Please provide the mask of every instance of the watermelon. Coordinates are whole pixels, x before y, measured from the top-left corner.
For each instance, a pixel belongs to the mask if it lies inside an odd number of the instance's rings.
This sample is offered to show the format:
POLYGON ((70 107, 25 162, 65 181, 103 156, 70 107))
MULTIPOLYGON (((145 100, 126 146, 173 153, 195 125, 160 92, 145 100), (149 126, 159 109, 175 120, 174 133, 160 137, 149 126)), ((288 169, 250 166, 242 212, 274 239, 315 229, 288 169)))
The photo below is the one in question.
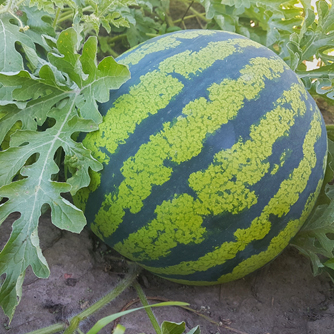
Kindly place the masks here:
POLYGON ((117 61, 128 66, 132 77, 118 90, 110 92, 110 100, 99 107, 104 119, 98 131, 86 135, 82 142, 105 167, 101 173, 91 173, 91 184, 77 193, 74 199, 75 204, 84 210, 89 225, 93 232, 119 253, 159 276, 179 283, 201 285, 217 284, 241 278, 271 261, 286 247, 310 214, 322 185, 327 155, 327 139, 325 125, 318 108, 295 73, 271 50, 240 35, 228 32, 203 30, 187 30, 156 37, 121 55, 117 61))

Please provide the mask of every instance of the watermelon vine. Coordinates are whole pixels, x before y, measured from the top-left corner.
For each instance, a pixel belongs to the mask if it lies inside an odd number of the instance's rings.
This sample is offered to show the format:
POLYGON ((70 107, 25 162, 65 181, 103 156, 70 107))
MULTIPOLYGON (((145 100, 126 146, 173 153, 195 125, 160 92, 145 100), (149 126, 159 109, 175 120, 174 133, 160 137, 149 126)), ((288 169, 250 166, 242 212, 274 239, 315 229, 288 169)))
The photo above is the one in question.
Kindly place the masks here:
MULTIPOLYGON (((0 197, 0 225, 12 212, 20 212, 20 217, 13 223, 11 236, 0 253, 0 275, 4 279, 0 287, 0 306, 11 320, 21 297, 26 267, 31 266, 37 277, 46 277, 50 274, 48 266, 40 248, 37 230, 39 216, 50 207, 53 224, 60 228, 79 233, 86 224, 86 218, 83 213, 61 194, 67 193, 72 195, 90 183, 89 170, 98 171, 103 167, 81 143, 75 140, 78 133, 96 131, 103 120, 96 104, 108 101, 110 90, 116 90, 131 77, 126 66, 117 63, 114 58, 128 48, 155 36, 190 27, 191 20, 196 20, 197 27, 232 31, 243 35, 272 49, 295 71, 313 97, 320 97, 333 106, 334 94, 334 7, 331 1, 290 0, 286 1, 256 0, 223 1, 209 0, 193 1, 183 0, 184 14, 181 18, 172 18, 169 11, 169 1, 161 0, 83 0, 79 1, 63 0, 0 0, 0 45, 4 47, 0 52, 0 197), (308 70, 307 63, 316 60, 318 65, 316 69, 308 70)), ((292 244, 311 259, 315 275, 325 271, 334 277, 333 202, 333 174, 334 138, 332 126, 328 126, 329 154, 325 183, 314 211, 292 244)))

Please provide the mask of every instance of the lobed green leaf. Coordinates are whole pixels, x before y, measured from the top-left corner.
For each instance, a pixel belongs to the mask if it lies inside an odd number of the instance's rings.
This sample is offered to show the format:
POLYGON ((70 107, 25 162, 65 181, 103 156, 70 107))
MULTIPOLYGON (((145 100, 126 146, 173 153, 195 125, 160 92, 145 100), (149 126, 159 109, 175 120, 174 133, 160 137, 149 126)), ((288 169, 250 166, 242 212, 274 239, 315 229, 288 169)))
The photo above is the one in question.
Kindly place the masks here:
POLYGON ((84 45, 80 56, 78 52, 80 38, 74 28, 69 28, 61 33, 56 43, 57 48, 47 55, 50 63, 45 62, 34 75, 25 70, 6 72, 0 72, 1 93, 10 97, 2 102, 0 124, 0 142, 11 132, 8 147, 0 151, 0 197, 6 199, 0 206, 0 225, 12 212, 18 212, 22 215, 14 222, 12 233, 5 247, 0 253, 0 275, 6 274, 6 278, 0 289, 0 305, 11 319, 20 298, 22 282, 26 268, 30 265, 37 277, 48 277, 49 269, 40 249, 37 232, 38 220, 45 205, 51 208, 51 220, 56 227, 79 233, 87 222, 83 213, 61 195, 65 193, 74 193, 79 189, 86 186, 90 183, 89 169, 97 171, 103 167, 82 144, 72 140, 73 134, 97 130, 102 118, 98 112, 97 103, 108 101, 110 89, 116 89, 129 78, 129 70, 123 65, 118 64, 111 58, 106 58, 98 64, 96 60, 96 38, 90 37, 84 45), (60 149, 64 152, 64 163, 72 175, 63 182, 56 182, 55 178, 60 170, 55 159, 60 149), (17 124, 21 125, 15 130, 17 124))
POLYGON ((23 59, 20 53, 16 49, 15 44, 18 42, 30 48, 31 52, 34 52, 35 46, 33 42, 25 33, 20 30, 20 27, 12 23, 11 22, 12 16, 8 14, 2 14, 0 18, 0 40, 3 46, 0 50, 0 71, 4 71, 8 72, 23 69, 23 59))

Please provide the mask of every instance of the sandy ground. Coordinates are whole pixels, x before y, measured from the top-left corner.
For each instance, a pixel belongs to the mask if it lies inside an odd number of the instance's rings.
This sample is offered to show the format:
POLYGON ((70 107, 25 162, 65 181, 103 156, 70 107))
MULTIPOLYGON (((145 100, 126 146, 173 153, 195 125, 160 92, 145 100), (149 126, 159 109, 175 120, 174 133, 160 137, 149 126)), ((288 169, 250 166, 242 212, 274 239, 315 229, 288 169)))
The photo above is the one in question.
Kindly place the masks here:
MULTIPOLYGON (((292 248, 287 248, 277 259, 258 271, 243 279, 218 286, 206 287, 183 286, 164 280, 145 271, 140 275, 139 280, 148 298, 175 300, 187 302, 196 312, 190 312, 178 307, 166 307, 153 310, 160 322, 167 320, 177 322, 185 321, 188 330, 199 324, 203 334, 213 333, 282 334, 332 334, 334 326, 333 284, 327 276, 312 277, 309 261, 292 248), (202 316, 210 317, 211 322, 202 316)), ((43 252, 50 266, 51 274, 48 279, 37 279, 29 269, 26 276, 23 287, 23 296, 9 329, 7 326, 8 320, 0 310, 0 333, 13 334, 26 333, 67 319, 83 310, 111 290, 126 275, 127 263, 101 243, 86 229, 79 235, 58 230, 50 223, 50 217, 47 215, 41 218, 39 231, 43 252)), ((136 291, 130 287, 116 299, 99 312, 84 322, 80 328, 85 334, 99 318, 120 311, 128 303, 137 298, 136 291)), ((127 328, 126 334, 142 333, 151 334, 155 333, 144 311, 121 318, 120 323, 127 328)), ((4 224, 0 238, 0 248, 4 244, 10 232, 10 227, 14 217, 10 217, 4 224)), ((112 333, 112 324, 104 329, 101 333, 112 333)))

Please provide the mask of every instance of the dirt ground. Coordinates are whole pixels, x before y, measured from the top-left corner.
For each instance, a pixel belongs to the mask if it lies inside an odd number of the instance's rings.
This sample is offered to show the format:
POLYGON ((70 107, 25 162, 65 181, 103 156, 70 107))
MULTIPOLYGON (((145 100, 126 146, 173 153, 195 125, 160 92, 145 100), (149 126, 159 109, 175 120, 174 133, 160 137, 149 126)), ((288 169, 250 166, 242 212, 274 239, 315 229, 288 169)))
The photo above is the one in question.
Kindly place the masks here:
MULTIPOLYGON (((159 278, 145 271, 139 276, 139 281, 148 297, 188 302, 196 312, 190 312, 178 307, 166 307, 153 310, 160 322, 167 320, 177 322, 185 321, 188 330, 199 324, 203 334, 219 333, 276 334, 332 334, 334 326, 334 294, 333 285, 327 276, 312 277, 309 261, 292 248, 288 248, 275 260, 260 270, 243 279, 218 286, 206 287, 183 286, 159 278), (210 321, 202 315, 209 317, 210 321)), ((10 327, 6 318, 0 310, 0 334, 23 334, 67 319, 80 312, 113 288, 126 274, 126 263, 115 253, 102 244, 86 229, 79 235, 61 231, 51 224, 50 217, 47 215, 41 218, 39 234, 43 251, 52 272, 48 279, 37 279, 29 269, 23 285, 23 296, 10 327)), ((83 323, 81 329, 85 334, 96 321, 102 317, 119 311, 128 303, 137 297, 135 289, 129 288, 101 311, 83 323)), ((144 311, 121 318, 120 323, 127 328, 126 334, 144 333, 149 334, 155 333, 144 311)), ((4 224, 0 238, 0 248, 9 236, 11 223, 16 216, 12 216, 4 224)), ((111 333, 113 325, 109 325, 101 333, 111 333)))

